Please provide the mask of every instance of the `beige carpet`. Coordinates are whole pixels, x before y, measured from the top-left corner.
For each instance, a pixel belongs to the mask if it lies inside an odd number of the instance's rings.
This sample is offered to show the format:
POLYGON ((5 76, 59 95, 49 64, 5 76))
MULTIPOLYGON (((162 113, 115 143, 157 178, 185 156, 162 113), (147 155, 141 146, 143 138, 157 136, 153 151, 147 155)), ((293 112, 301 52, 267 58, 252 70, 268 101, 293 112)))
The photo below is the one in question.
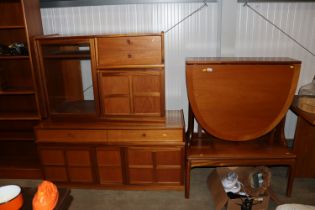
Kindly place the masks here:
MULTIPOLYGON (((207 177, 212 169, 206 168, 198 168, 192 170, 191 179, 191 199, 184 199, 184 191, 142 191, 102 190, 72 189, 71 193, 74 198, 70 206, 70 210, 101 210, 99 209, 113 210, 193 210, 214 209, 211 197, 206 184, 207 177)), ((285 203, 298 203, 311 205, 315 205, 315 179, 296 179, 294 185, 292 197, 288 199, 285 195, 286 185, 286 168, 278 167, 272 169, 272 188, 277 195, 278 199, 285 203)), ((40 181, 20 180, 0 180, 0 185, 9 184, 18 184, 24 186, 35 186, 40 181)), ((276 204, 271 201, 269 209, 275 209, 276 204)))

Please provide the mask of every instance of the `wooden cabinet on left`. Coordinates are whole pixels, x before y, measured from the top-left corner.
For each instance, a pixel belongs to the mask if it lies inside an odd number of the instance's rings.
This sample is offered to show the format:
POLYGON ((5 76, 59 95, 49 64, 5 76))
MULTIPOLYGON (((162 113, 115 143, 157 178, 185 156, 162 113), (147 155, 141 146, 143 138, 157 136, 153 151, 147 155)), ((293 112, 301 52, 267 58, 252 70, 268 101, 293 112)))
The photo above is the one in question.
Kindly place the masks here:
POLYGON ((2 0, 0 3, 0 97, 0 142, 1 146, 0 153, 0 178, 41 178, 40 168, 34 141, 33 126, 37 124, 41 118, 39 98, 39 93, 36 82, 36 74, 34 66, 35 60, 33 49, 33 37, 43 34, 39 5, 39 0, 2 0))

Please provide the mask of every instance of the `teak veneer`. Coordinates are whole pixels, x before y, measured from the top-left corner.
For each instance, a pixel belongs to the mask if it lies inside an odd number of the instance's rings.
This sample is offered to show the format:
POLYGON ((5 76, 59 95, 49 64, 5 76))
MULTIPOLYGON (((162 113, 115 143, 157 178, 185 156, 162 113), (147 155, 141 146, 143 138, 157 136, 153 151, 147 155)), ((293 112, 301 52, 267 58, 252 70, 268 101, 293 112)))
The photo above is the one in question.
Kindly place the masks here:
POLYGON ((187 142, 185 196, 189 198, 190 178, 190 171, 193 167, 208 166, 212 167, 223 166, 244 166, 267 165, 285 165, 289 167, 289 174, 287 190, 287 195, 291 194, 295 170, 296 155, 288 148, 284 135, 284 117, 293 99, 298 79, 300 67, 300 61, 284 58, 191 58, 186 61, 186 70, 187 88, 190 106, 189 110, 188 129, 186 135, 187 142), (205 132, 194 133, 194 122, 195 118, 205 132))
POLYGON ((65 122, 43 121, 35 130, 37 143, 41 161, 44 177, 59 184, 83 187, 100 187, 122 189, 175 189, 179 190, 183 189, 184 179, 184 128, 183 115, 181 111, 167 111, 166 115, 166 119, 164 123, 130 123, 88 122, 65 122))
POLYGON ((315 178, 315 164, 314 166, 315 155, 313 149, 315 146, 315 114, 313 113, 306 112, 299 108, 298 104, 299 96, 296 96, 294 102, 291 107, 291 109, 298 117, 294 139, 293 149, 297 156, 296 177, 315 178))

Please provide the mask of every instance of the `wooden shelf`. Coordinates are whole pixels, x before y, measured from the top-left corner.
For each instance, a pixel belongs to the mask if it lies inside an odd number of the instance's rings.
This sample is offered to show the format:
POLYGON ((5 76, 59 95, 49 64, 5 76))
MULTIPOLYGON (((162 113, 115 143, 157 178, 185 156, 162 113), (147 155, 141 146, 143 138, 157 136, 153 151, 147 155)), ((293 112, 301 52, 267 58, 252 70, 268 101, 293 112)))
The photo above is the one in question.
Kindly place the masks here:
POLYGON ((0 90, 0 95, 31 95, 35 94, 35 91, 31 90, 17 90, 19 89, 13 90, 14 89, 10 90, 0 90))
POLYGON ((40 120, 40 116, 36 113, 0 113, 0 120, 40 120))
POLYGON ((5 132, 0 132, 0 140, 7 140, 26 141, 34 141, 34 133, 29 131, 23 131, 25 132, 17 131, 7 131, 5 132))
POLYGON ((6 30, 7 29, 23 29, 26 27, 23 25, 3 25, 1 26, 0 27, 0 31, 2 29, 6 30))
POLYGON ((44 58, 57 59, 85 59, 90 58, 90 52, 89 50, 86 50, 82 51, 73 51, 53 52, 52 54, 46 55, 45 54, 44 58))
POLYGON ((160 68, 164 68, 164 64, 158 64, 156 65, 120 65, 110 66, 106 66, 98 67, 99 72, 100 71, 108 69, 122 69, 126 70, 131 69, 129 70, 138 69, 147 69, 160 68))
POLYGON ((95 101, 91 100, 92 101, 76 101, 66 102, 62 103, 55 107, 55 108, 54 112, 57 113, 61 114, 65 113, 96 113, 95 105, 95 101))
POLYGON ((16 60, 25 59, 29 59, 29 56, 20 56, 6 55, 2 55, 1 57, 0 55, 0 60, 16 60))

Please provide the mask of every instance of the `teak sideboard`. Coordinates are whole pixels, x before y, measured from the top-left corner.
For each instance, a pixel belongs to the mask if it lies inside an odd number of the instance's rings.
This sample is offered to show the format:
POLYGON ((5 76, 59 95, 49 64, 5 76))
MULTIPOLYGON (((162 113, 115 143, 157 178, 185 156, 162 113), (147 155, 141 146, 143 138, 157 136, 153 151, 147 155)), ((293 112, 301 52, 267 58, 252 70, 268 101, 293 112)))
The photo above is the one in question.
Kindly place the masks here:
POLYGON ((125 122, 67 122, 59 123, 47 121, 40 124, 35 130, 40 158, 45 179, 51 180, 59 184, 66 184, 74 186, 84 186, 139 189, 183 189, 184 155, 184 144, 183 137, 184 129, 182 111, 167 111, 165 122, 160 124, 143 122, 135 123, 125 122))

